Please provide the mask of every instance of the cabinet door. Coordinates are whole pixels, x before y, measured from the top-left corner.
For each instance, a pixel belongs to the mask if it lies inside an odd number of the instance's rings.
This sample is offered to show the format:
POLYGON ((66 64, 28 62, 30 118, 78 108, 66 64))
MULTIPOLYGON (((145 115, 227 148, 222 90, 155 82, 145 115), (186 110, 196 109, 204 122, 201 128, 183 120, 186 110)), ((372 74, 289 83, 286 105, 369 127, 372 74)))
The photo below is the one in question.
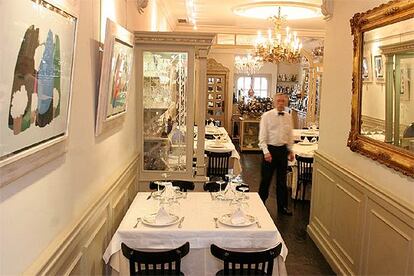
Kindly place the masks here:
POLYGON ((221 126, 224 126, 225 120, 225 110, 226 84, 226 75, 214 74, 208 74, 207 77, 208 82, 207 85, 207 104, 206 111, 207 109, 206 119, 214 119, 215 121, 219 121, 221 126))
POLYGON ((144 176, 158 173, 157 177, 161 178, 160 172, 168 173, 168 179, 184 174, 188 175, 192 173, 193 133, 193 126, 194 120, 192 115, 193 89, 193 75, 188 72, 193 71, 194 56, 192 51, 157 50, 156 47, 138 48, 139 61, 138 80, 137 90, 141 93, 138 98, 139 111, 142 116, 140 128, 142 137, 142 168, 144 176))

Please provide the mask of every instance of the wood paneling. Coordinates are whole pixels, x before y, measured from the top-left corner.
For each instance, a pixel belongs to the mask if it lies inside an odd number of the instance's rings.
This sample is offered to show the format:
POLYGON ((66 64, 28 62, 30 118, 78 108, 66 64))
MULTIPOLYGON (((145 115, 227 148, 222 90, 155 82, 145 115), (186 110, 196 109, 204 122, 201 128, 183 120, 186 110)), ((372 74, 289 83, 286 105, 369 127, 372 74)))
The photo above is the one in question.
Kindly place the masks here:
POLYGON ((414 275, 414 206, 395 197, 360 178, 350 171, 343 168, 328 157, 316 152, 314 167, 315 172, 313 181, 310 224, 307 231, 336 273, 341 274, 383 275, 414 275))
POLYGON ((23 273, 26 275, 102 275, 106 274, 106 267, 102 258, 104 251, 109 243, 113 233, 116 229, 129 206, 136 193, 137 181, 137 176, 138 156, 135 156, 124 168, 116 173, 110 183, 102 183, 108 188, 103 192, 78 221, 68 226, 67 230, 62 232, 28 269, 23 273))
POLYGON ((393 275, 413 275, 413 254, 414 248, 413 244, 414 230, 403 221, 374 201, 370 200, 368 204, 367 217, 367 224, 364 242, 363 254, 364 258, 363 274, 368 275, 377 275, 382 274, 393 275))

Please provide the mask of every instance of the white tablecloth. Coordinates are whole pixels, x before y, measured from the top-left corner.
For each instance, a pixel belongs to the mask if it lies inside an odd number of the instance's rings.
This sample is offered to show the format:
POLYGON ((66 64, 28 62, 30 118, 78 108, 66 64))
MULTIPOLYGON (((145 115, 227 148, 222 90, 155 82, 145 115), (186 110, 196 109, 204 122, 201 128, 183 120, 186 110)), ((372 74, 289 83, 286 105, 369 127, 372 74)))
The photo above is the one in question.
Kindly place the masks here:
MULTIPOLYGON (((312 157, 314 156, 314 152, 318 149, 318 145, 317 143, 304 145, 302 144, 297 143, 292 145, 292 152, 296 155, 297 155, 305 157, 312 157)), ((293 161, 288 164, 292 167, 292 178, 291 183, 292 193, 291 195, 293 199, 295 198, 297 186, 297 176, 298 172, 297 171, 296 160, 293 161)), ((307 190, 305 194, 305 198, 306 200, 310 200, 310 195, 311 187, 312 186, 308 185, 307 190)), ((298 198, 301 199, 302 193, 301 189, 298 194, 298 198)))
MULTIPOLYGON (((242 170, 240 162, 240 156, 227 132, 224 127, 212 127, 206 126, 206 134, 212 134, 219 133, 221 134, 219 142, 209 139, 205 139, 205 150, 212 152, 231 152, 230 166, 233 170, 233 174, 237 175, 240 174, 242 170)), ((197 149, 197 139, 194 142, 194 148, 197 149)))
POLYGON ((212 200, 209 193, 190 192, 186 199, 181 199, 179 207, 175 206, 171 211, 180 216, 185 216, 183 227, 179 228, 175 225, 164 227, 150 227, 140 223, 134 230, 133 226, 138 218, 157 211, 159 202, 153 199, 147 200, 148 193, 138 193, 114 235, 103 256, 104 262, 109 263, 111 267, 122 275, 128 274, 128 262, 120 250, 122 242, 133 248, 147 249, 169 249, 179 247, 187 241, 190 241, 190 253, 182 261, 182 271, 187 275, 213 275, 223 267, 223 263, 210 254, 210 244, 215 244, 222 247, 246 250, 247 249, 265 249, 273 247, 281 243, 283 244, 281 254, 276 260, 274 268, 274 275, 287 275, 284 261, 289 252, 279 232, 257 193, 249 193, 248 213, 256 216, 262 227, 258 228, 256 224, 245 227, 231 227, 220 224, 220 228, 215 228, 214 217, 219 217, 224 214, 230 213, 232 209, 227 201, 212 200))

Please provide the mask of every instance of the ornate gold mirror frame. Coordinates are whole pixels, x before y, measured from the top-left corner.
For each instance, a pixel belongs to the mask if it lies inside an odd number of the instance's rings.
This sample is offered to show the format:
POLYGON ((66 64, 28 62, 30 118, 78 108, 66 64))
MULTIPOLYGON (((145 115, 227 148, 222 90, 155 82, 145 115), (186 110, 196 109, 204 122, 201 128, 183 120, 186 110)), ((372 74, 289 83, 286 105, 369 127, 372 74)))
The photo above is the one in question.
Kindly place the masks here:
POLYGON ((364 33, 371 30, 398 22, 409 19, 414 17, 414 0, 395 0, 375 8, 364 13, 356 13, 350 21, 353 38, 353 64, 352 87, 352 103, 351 126, 348 141, 348 145, 352 151, 360 153, 405 174, 414 178, 414 154, 404 149, 379 141, 361 135, 361 113, 362 91, 362 67, 363 41, 364 33))

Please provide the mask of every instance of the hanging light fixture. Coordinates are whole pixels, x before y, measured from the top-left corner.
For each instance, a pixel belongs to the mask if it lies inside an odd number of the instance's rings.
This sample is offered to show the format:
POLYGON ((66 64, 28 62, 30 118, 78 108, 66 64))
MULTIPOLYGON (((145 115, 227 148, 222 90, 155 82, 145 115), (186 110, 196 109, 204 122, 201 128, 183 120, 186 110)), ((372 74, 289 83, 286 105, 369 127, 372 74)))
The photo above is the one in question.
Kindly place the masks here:
POLYGON ((256 56, 254 57, 250 54, 246 55, 248 56, 236 56, 235 59, 235 65, 237 72, 241 74, 245 74, 249 76, 253 75, 260 70, 263 65, 263 62, 261 58, 256 56))
POLYGON ((283 39, 282 32, 282 24, 286 21, 285 17, 281 15, 281 7, 278 7, 278 11, 277 15, 272 16, 268 19, 274 24, 274 37, 271 30, 269 28, 267 38, 264 38, 259 31, 255 44, 255 55, 260 58, 265 62, 276 63, 296 63, 300 61, 300 55, 302 44, 298 37, 296 32, 290 33, 289 27, 286 27, 286 33, 283 39))

